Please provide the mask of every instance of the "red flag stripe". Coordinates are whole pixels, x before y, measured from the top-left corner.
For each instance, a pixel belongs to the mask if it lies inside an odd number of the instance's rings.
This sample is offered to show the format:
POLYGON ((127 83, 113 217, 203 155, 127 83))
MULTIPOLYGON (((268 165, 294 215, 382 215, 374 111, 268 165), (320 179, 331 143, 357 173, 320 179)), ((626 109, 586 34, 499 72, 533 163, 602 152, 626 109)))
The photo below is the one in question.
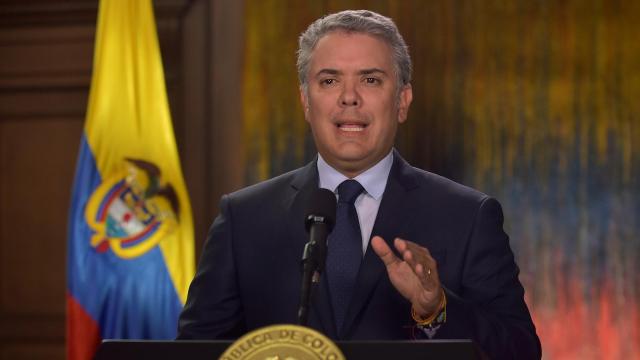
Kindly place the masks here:
POLYGON ((73 297, 67 294, 67 360, 89 360, 94 357, 101 340, 97 322, 89 316, 89 315, 73 297))

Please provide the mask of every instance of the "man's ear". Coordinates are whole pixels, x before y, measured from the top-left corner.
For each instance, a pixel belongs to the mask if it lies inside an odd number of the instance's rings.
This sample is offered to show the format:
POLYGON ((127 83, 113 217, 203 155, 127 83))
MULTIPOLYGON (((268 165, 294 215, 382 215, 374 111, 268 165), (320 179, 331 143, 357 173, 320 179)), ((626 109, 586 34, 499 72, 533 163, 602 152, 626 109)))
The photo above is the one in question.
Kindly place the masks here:
POLYGON ((407 118, 410 105, 413 97, 411 84, 406 84, 400 91, 398 102, 398 123, 404 123, 407 118))
POLYGON ((307 96, 306 92, 303 86, 301 84, 299 87, 299 91, 301 104, 305 115, 305 119, 308 123, 309 119, 308 117, 309 107, 309 100, 307 96))

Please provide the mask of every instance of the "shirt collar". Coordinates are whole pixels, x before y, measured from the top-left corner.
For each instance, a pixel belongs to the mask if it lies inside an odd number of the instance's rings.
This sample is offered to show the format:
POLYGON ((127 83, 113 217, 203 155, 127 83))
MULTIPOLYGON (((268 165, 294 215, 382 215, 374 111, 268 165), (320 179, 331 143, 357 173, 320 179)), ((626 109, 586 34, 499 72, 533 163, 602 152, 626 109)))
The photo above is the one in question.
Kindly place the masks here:
MULTIPOLYGON (((379 201, 383 194, 393 162, 393 151, 390 151, 389 154, 372 167, 354 178, 361 184, 367 193, 376 200, 379 201)), ((317 166, 319 175, 319 187, 327 189, 336 192, 338 185, 349 178, 342 174, 331 166, 318 154, 317 166)))

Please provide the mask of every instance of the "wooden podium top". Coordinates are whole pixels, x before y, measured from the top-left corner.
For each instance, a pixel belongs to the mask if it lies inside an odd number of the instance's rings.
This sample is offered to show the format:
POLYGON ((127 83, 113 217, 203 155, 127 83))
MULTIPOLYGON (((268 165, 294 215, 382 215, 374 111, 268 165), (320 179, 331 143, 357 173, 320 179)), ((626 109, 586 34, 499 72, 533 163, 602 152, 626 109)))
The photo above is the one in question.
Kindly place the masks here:
MULTIPOLYGON (((385 359, 421 360, 430 359, 483 359, 481 352, 472 340, 422 340, 418 341, 336 341, 347 359, 366 359, 370 360, 385 359)), ((104 340, 101 345, 96 355, 95 360, 139 360, 143 359, 158 360, 172 359, 207 360, 217 359, 232 343, 232 341, 164 341, 142 340, 104 340)))

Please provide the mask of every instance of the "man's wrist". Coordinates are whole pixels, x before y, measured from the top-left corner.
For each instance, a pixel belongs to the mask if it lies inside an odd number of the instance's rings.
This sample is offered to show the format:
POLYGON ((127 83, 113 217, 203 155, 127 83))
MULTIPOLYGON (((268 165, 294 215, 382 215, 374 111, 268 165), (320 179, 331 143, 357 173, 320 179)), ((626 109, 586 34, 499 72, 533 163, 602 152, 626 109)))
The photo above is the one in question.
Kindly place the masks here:
POLYGON ((421 316, 417 314, 413 305, 411 309, 411 314, 413 319, 417 325, 422 326, 428 326, 435 322, 441 323, 446 320, 446 296, 444 290, 441 293, 440 301, 434 312, 428 316, 421 316))

